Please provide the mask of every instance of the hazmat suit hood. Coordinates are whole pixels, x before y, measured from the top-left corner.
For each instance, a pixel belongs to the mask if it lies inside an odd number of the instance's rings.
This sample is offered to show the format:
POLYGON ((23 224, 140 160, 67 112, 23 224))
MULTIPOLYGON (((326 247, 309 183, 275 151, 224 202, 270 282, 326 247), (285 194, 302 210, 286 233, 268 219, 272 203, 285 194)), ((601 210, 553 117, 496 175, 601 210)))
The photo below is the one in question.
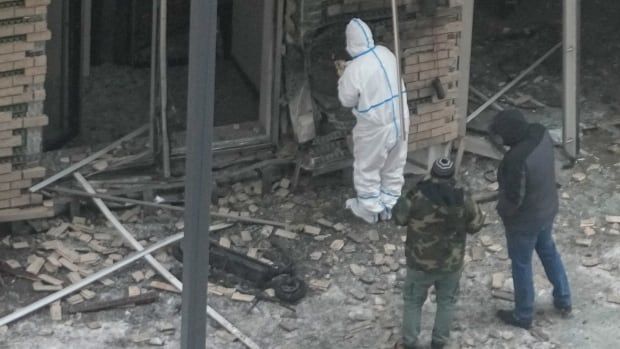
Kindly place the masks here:
POLYGON ((490 127, 490 132, 492 136, 497 137, 497 136, 501 137, 502 143, 507 146, 513 146, 527 138, 529 125, 520 111, 516 110, 505 110, 496 115, 490 127))
POLYGON ((354 58, 367 51, 375 47, 373 36, 371 31, 367 24, 358 18, 353 18, 346 27, 346 49, 349 55, 354 58))

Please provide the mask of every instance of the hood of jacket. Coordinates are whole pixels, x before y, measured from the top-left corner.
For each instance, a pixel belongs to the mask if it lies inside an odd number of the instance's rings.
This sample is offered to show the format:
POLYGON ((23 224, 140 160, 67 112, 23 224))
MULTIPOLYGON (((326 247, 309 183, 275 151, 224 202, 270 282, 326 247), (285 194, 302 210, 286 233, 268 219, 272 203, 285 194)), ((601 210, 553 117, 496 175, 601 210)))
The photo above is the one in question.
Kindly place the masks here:
POLYGON ((353 58, 355 58, 361 54, 375 47, 372 32, 367 24, 358 18, 353 18, 346 27, 346 49, 349 55, 353 58))

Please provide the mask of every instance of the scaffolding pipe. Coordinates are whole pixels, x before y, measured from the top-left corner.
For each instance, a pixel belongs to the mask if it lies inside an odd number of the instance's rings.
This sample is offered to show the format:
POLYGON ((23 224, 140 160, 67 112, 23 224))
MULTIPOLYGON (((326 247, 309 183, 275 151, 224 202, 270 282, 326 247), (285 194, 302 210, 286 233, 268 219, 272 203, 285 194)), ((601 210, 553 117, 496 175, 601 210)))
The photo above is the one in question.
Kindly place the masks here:
POLYGON ((559 49, 562 47, 562 41, 550 49, 546 54, 541 57, 530 66, 519 74, 516 78, 506 85, 498 92, 482 105, 466 118, 468 123, 477 117, 485 110, 507 92, 517 84, 531 72, 544 62, 548 58, 559 49))
POLYGON ((161 115, 162 146, 163 168, 164 177, 168 179, 171 175, 170 162, 170 146, 168 130, 167 115, 167 90, 167 66, 168 62, 167 57, 167 0, 161 0, 160 11, 159 41, 160 79, 161 115))
POLYGON ((149 146, 154 155, 156 153, 155 134, 155 130, 157 87, 157 49, 158 27, 158 6, 159 0, 152 0, 151 38, 150 85, 149 117, 149 146))
MULTIPOLYGON (((101 199, 93 198, 93 201, 99 208, 104 215, 132 246, 136 251, 143 251, 144 247, 132 236, 103 202, 101 199)), ((207 314, 225 328, 242 342, 250 349, 260 349, 255 343, 232 324, 209 306, 207 305, 207 314)), ((145 254, 144 256, 148 263, 165 279, 182 293, 183 287, 183 283, 173 275, 150 254, 145 254)), ((88 181, 78 172, 73 174, 75 178, 83 186, 86 191, 92 194, 94 190, 88 181)))
POLYGON ((50 304, 67 296, 105 277, 153 252, 180 240, 183 238, 183 233, 178 233, 163 240, 151 246, 133 254, 117 263, 103 269, 93 274, 88 276, 80 281, 45 297, 25 307, 21 308, 6 316, 0 319, 0 327, 6 325, 50 304))
POLYGON ((391 0, 392 8, 393 31, 394 39, 394 53, 396 58, 397 80, 397 87, 396 87, 399 98, 397 99, 398 103, 399 116, 402 133, 402 140, 407 141, 408 132, 405 128, 406 124, 403 103, 407 102, 403 100, 402 81, 401 62, 400 58, 401 56, 400 45, 399 28, 398 11, 397 0, 391 0))

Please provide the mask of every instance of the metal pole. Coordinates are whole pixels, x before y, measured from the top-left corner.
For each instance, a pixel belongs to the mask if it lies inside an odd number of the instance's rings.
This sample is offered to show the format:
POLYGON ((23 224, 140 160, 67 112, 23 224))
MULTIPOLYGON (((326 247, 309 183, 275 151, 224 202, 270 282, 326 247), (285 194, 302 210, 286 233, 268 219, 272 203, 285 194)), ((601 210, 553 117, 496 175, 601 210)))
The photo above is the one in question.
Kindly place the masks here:
POLYGON ((212 150, 214 107, 215 63, 217 19, 217 0, 191 0, 190 17, 189 66, 188 76, 187 131, 186 145, 187 149, 185 198, 186 202, 185 221, 186 237, 183 241, 184 260, 183 281, 186 286, 183 290, 181 340, 181 348, 186 349, 204 348, 206 344, 206 317, 203 310, 207 302, 207 287, 209 256, 209 232, 203 233, 201 228, 210 225, 210 204, 212 176, 212 150))
POLYGON ((167 0, 161 0, 160 13, 160 34, 159 38, 160 60, 160 82, 161 104, 161 121, 162 141, 163 149, 162 153, 163 159, 163 167, 164 177, 168 179, 171 175, 170 166, 170 147, 167 120, 167 38, 167 0))
MULTIPOLYGON (((89 198, 97 198, 108 201, 133 204, 148 207, 163 209, 180 212, 184 212, 185 208, 182 206, 177 206, 165 204, 160 204, 147 201, 133 199, 115 196, 99 193, 93 193, 77 190, 61 187, 54 187, 45 189, 48 191, 75 196, 89 198)), ((247 223, 254 224, 270 225, 276 227, 288 228, 290 225, 283 222, 274 221, 257 218, 237 216, 235 215, 212 212, 211 217, 247 223)))
POLYGON ((573 160, 578 157, 580 145, 579 132, 579 94, 580 84, 579 71, 580 49, 580 0, 564 0, 563 13, 563 76, 564 83, 563 102, 564 121, 563 130, 563 145, 566 152, 573 160))
POLYGON ((157 92, 157 86, 156 88, 157 81, 156 77, 157 73, 157 54, 158 20, 158 6, 159 0, 152 0, 153 4, 152 3, 151 40, 151 51, 150 74, 150 78, 149 125, 149 145, 152 152, 156 154, 155 133, 156 102, 157 92))
POLYGON ((397 92, 399 96, 398 101, 398 106, 400 121, 402 132, 402 140, 406 142, 409 130, 404 129, 406 127, 403 103, 407 103, 403 99, 402 82, 401 63, 400 56, 401 58, 400 45, 399 28, 398 11, 397 0, 391 0, 392 8, 393 29, 394 41, 394 53, 396 58, 397 80, 397 92))
MULTIPOLYGON (((137 251, 142 251, 144 248, 132 235, 109 209, 101 199, 93 198, 93 201, 108 220, 121 234, 126 241, 137 251)), ((176 288, 182 291, 182 283, 154 258, 150 255, 146 255, 145 259, 159 274, 176 288)), ((74 173, 75 178, 88 193, 95 193, 94 189, 86 179, 78 172, 74 173)))
POLYGON ((81 17, 81 23, 82 27, 81 34, 82 34, 81 39, 81 74, 82 78, 86 78, 90 76, 90 67, 91 57, 91 39, 92 17, 92 0, 82 0, 81 17))
POLYGON ((525 77, 536 68, 541 64, 556 51, 562 47, 561 41, 552 48, 544 55, 535 62, 529 67, 520 73, 516 78, 506 85, 497 93, 481 106, 471 114, 467 118, 467 123, 474 119, 478 116, 492 104, 513 87, 517 84, 525 77))
MULTIPOLYGON (((259 348, 250 338, 245 335, 231 323, 206 304, 206 285, 207 281, 205 279, 205 303, 202 309, 206 306, 206 313, 251 349, 257 349, 259 348)), ((132 246, 136 250, 141 251, 145 249, 126 229, 118 220, 101 199, 94 198, 93 201, 100 209, 105 216, 132 246)), ((145 254, 145 258, 157 272, 176 288, 183 292, 183 284, 162 265, 149 254, 145 254)), ((74 176, 90 194, 95 191, 88 181, 79 173, 75 173, 74 176)), ((201 266, 204 270, 208 262, 208 257, 206 263, 201 266)), ((208 228, 206 234, 200 234, 208 237, 208 228)), ((184 269, 187 268, 187 262, 186 260, 184 269)), ((205 313, 201 310, 195 310, 199 312, 205 313)), ((205 251, 209 252, 207 247, 205 251)), ((205 324, 206 327, 206 319, 205 324)))
POLYGON ((163 240, 139 252, 133 254, 113 265, 105 268, 93 274, 88 276, 77 283, 71 285, 61 290, 47 296, 27 306, 19 309, 8 315, 0 319, 0 326, 4 326, 43 307, 67 296, 120 269, 157 250, 182 239, 184 233, 179 233, 163 240))
POLYGON ((33 186, 29 189, 32 193, 42 189, 64 177, 74 172, 98 158, 119 146, 123 143, 140 135, 148 130, 148 125, 144 125, 123 137, 78 162, 60 171, 39 183, 33 186))

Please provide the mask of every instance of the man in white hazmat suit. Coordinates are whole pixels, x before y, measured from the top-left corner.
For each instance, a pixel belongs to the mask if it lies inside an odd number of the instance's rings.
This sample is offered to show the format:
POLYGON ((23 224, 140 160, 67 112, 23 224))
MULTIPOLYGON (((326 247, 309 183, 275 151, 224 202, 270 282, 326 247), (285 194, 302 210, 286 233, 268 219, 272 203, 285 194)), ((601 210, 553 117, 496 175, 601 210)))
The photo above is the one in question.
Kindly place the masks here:
POLYGON ((382 46, 375 46, 371 30, 362 20, 355 18, 346 27, 347 51, 352 58, 348 63, 338 83, 339 98, 343 106, 352 108, 357 121, 352 133, 354 146, 354 184, 357 194, 357 198, 347 200, 346 205, 355 215, 369 223, 376 223, 378 219, 387 220, 391 219, 391 211, 400 196, 404 181, 403 174, 407 156, 408 141, 402 137, 403 126, 408 136, 409 124, 409 112, 404 84, 397 82, 397 64, 395 56, 390 50, 382 46), (399 102, 404 109, 405 125, 401 125, 399 102), (403 91, 399 94, 398 85, 403 91))

